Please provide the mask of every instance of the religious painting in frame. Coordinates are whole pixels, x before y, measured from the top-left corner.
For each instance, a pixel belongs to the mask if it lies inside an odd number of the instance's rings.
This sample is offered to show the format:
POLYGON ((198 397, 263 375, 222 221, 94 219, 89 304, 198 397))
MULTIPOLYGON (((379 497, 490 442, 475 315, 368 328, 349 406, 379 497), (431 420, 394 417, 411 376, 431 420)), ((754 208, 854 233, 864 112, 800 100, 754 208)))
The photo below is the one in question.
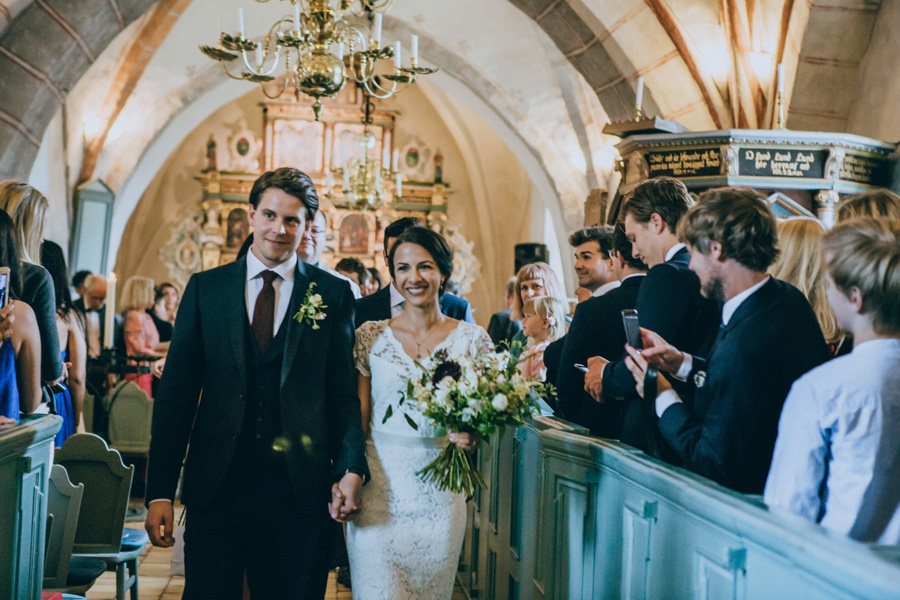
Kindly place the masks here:
POLYGON ((339 231, 339 236, 338 253, 358 255, 369 253, 369 226, 367 220, 363 215, 356 213, 350 213, 341 220, 339 231))
POLYGON ((324 172, 325 123, 320 122, 290 119, 276 119, 272 124, 272 135, 271 164, 274 169, 282 167, 294 167, 311 175, 317 175, 324 172))

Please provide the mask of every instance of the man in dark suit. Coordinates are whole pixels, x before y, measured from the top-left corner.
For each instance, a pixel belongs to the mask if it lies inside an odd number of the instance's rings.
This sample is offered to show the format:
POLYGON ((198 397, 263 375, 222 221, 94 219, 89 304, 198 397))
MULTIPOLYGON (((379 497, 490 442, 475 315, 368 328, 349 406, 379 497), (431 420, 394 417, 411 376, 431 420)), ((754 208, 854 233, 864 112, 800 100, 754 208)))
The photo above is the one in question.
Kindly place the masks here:
POLYGON ((766 276, 766 270, 778 255, 776 224, 765 198, 749 188, 716 188, 705 193, 698 204, 683 219, 678 230, 691 252, 691 268, 698 274, 704 295, 723 302, 722 326, 706 361, 672 347, 658 333, 643 331, 645 350, 640 354, 632 349, 628 363, 640 390, 645 377, 646 361, 697 386, 692 406, 684 403, 665 378, 658 377, 658 393, 647 401, 658 418, 658 429, 688 469, 742 493, 762 494, 772 457, 780 414, 786 395, 797 378, 828 359, 827 348, 817 320, 806 297, 793 286, 766 276))
MULTIPOLYGON (((368 321, 386 320, 399 315, 403 309, 403 298, 391 283, 380 290, 359 300, 356 307, 356 323, 357 327, 368 321)), ((448 293, 443 293, 440 299, 440 307, 443 314, 452 318, 474 323, 474 318, 471 306, 467 301, 448 293)), ((384 257, 388 256, 398 236, 411 227, 425 226, 420 220, 414 217, 405 217, 393 222, 385 228, 384 237, 384 257)))
POLYGON ((619 223, 614 230, 610 255, 613 272, 622 285, 600 296, 590 298, 577 305, 574 317, 561 352, 557 383, 559 405, 564 418, 589 428, 593 435, 610 438, 618 438, 621 432, 622 404, 617 402, 597 403, 584 389, 584 373, 576 368, 575 364, 585 364, 590 357, 599 356, 612 360, 620 358, 626 341, 621 312, 634 307, 648 267, 632 255, 632 246, 626 236, 623 225, 619 223))
POLYGON ((172 546, 173 500, 188 442, 191 446, 185 463, 182 500, 187 507, 184 598, 240 598, 244 572, 254 598, 323 598, 333 539, 329 517, 346 522, 358 509, 359 489, 368 474, 353 360, 353 297, 347 283, 297 259, 296 251, 302 233, 317 211, 318 200, 313 182, 297 169, 284 168, 261 175, 250 193, 249 217, 255 233, 252 248, 242 260, 194 275, 186 287, 155 404, 147 486, 148 510, 146 527, 155 546, 172 546))
MULTIPOLYGON (((640 289, 636 303, 640 326, 660 333, 689 352, 703 354, 714 340, 719 320, 719 309, 714 301, 702 298, 698 276, 689 269, 690 255, 676 235, 677 223, 693 203, 684 184, 672 178, 664 177, 643 182, 634 189, 633 194, 623 208, 623 223, 627 237, 633 246, 633 255, 651 267, 640 289)), ((635 390, 634 380, 623 362, 625 355, 623 350, 620 360, 611 361, 601 356, 590 358, 587 364, 590 370, 585 376, 585 388, 597 402, 626 401, 620 440, 666 460, 677 462, 677 458, 659 437, 635 390)), ((678 389, 689 402, 691 390, 685 384, 678 389)))
POLYGON ((516 334, 522 330, 522 324, 520 320, 511 318, 511 309, 516 288, 516 276, 509 278, 504 295, 507 307, 506 310, 495 313, 491 318, 487 330, 488 334, 491 338, 494 344, 498 345, 505 341, 509 343, 516 334))

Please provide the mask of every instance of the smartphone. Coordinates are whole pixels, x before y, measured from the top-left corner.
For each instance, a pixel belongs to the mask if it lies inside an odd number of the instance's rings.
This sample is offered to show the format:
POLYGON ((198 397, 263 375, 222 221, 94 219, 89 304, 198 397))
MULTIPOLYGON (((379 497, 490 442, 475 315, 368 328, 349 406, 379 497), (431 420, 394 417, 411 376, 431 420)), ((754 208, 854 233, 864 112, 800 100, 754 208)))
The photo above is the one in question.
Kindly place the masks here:
POLYGON ((9 287, 10 269, 7 267, 0 267, 0 308, 1 308, 7 305, 9 297, 9 287))
POLYGON ((575 363, 574 366, 577 369, 585 373, 589 372, 589 370, 585 365, 577 363, 575 363))
POLYGON ((638 319, 638 314, 636 310, 632 309, 626 309, 621 311, 626 337, 627 343, 634 348, 639 350, 643 348, 638 319))

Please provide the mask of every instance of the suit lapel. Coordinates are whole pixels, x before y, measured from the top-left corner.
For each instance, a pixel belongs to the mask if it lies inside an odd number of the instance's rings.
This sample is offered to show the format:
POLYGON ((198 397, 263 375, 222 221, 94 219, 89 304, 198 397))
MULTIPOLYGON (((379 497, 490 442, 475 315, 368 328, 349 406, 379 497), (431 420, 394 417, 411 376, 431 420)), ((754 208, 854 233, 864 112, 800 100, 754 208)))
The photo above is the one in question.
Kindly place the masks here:
POLYGON ((228 344, 238 377, 239 389, 244 390, 246 379, 246 332, 249 327, 246 294, 246 278, 247 274, 246 257, 232 263, 234 267, 231 272, 228 287, 228 293, 213 296, 220 299, 220 306, 216 314, 221 315, 222 323, 230 323, 232 330, 228 338, 235 342, 228 344))
POLYGON ((302 260, 298 260, 295 270, 294 284, 290 303, 283 326, 287 326, 287 336, 281 373, 281 387, 283 388, 289 374, 290 368, 294 365, 302 333, 309 325, 305 323, 301 324, 294 318, 305 298, 311 282, 310 273, 302 260))

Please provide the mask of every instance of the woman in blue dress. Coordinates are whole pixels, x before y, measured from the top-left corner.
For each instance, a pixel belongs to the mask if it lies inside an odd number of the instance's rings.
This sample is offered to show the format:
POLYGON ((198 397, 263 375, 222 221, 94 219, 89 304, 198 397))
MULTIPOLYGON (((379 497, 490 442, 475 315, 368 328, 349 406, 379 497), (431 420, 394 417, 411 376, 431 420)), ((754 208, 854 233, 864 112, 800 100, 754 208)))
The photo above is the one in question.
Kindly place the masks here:
POLYGON ((0 416, 18 421, 20 413, 27 415, 35 411, 41 402, 40 369, 41 364, 40 335, 34 313, 28 304, 14 300, 21 293, 22 283, 22 272, 17 233, 12 221, 5 211, 0 211, 0 265, 10 268, 9 287, 9 302, 0 311, 0 416))

